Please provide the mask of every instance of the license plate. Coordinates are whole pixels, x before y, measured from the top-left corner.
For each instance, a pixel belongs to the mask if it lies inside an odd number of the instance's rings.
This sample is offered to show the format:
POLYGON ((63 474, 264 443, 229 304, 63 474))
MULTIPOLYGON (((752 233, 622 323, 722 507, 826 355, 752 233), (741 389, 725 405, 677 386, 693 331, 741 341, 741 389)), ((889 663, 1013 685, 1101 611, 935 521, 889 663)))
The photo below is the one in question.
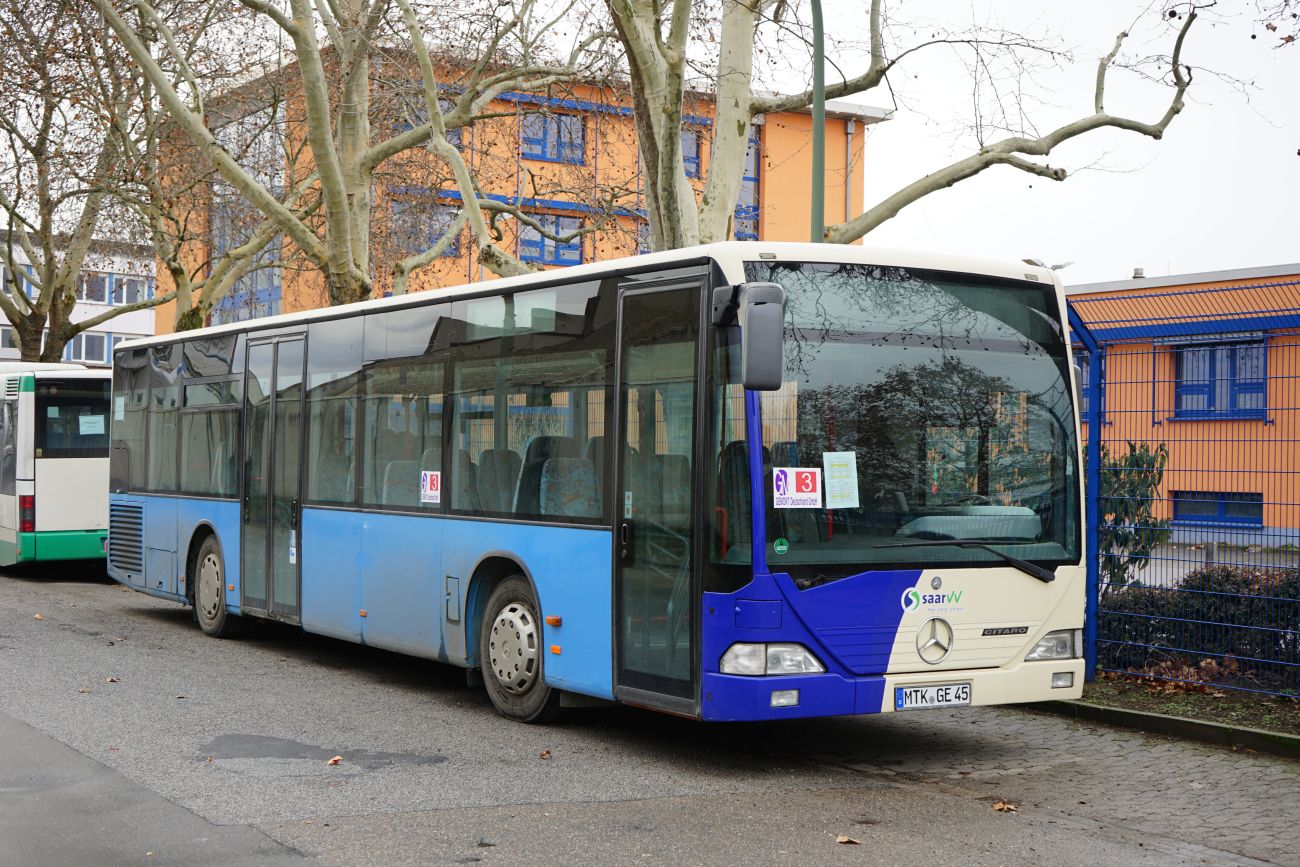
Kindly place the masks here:
POLYGON ((971 683, 960 683, 922 686, 896 687, 895 694, 895 710, 927 709, 940 707, 963 706, 971 704, 971 683))

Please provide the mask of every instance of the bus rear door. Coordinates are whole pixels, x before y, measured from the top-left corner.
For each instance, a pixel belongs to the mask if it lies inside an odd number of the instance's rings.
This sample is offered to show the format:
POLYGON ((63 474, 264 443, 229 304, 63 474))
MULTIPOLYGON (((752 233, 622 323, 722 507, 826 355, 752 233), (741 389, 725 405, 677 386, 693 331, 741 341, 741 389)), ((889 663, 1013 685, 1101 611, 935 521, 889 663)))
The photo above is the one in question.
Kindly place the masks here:
POLYGON ((243 473, 241 607, 244 612, 295 623, 300 621, 300 538, 303 380, 306 342, 302 334, 249 343, 247 353, 243 441, 244 445, 243 473))

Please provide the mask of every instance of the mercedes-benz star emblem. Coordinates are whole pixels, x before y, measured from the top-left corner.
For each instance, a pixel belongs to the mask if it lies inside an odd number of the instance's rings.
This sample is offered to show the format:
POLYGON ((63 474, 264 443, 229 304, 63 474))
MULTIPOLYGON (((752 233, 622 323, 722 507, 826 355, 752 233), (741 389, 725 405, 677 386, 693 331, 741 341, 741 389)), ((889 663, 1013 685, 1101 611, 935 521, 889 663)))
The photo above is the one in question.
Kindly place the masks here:
POLYGON ((947 621, 941 618, 932 618, 924 622, 918 630, 916 640, 917 651, 922 660, 931 665, 936 665, 944 661, 949 654, 954 642, 954 634, 953 629, 947 621))
POLYGON ((932 589, 937 590, 941 588, 942 584, 942 580, 940 576, 936 576, 932 578, 931 585, 932 589))

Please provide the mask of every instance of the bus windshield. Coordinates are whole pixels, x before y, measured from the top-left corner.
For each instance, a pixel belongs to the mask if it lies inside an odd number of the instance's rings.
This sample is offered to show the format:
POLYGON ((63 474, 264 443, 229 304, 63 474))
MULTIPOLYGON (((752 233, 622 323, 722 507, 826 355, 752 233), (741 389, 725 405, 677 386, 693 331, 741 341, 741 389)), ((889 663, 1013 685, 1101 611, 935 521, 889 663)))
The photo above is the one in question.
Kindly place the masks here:
POLYGON ((106 379, 37 380, 35 398, 35 457, 40 458, 107 458, 109 449, 108 420, 111 382, 106 379))
MULTIPOLYGON (((1075 424, 1066 343, 1052 284, 866 265, 762 262, 749 264, 747 279, 780 283, 787 293, 783 387, 762 395, 768 566, 803 580, 828 580, 872 569, 1001 564, 997 551, 1046 566, 1078 562, 1079 538, 1075 424), (921 540, 981 541, 994 550, 968 545, 902 545, 921 540)), ((749 557, 747 546, 725 558, 749 557)))

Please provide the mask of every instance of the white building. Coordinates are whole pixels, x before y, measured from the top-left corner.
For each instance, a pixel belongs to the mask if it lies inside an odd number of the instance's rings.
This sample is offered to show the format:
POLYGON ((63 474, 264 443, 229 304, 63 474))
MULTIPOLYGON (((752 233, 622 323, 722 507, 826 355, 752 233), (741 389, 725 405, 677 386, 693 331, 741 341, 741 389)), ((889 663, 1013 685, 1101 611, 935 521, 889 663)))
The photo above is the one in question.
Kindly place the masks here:
MULTIPOLYGON (((77 283, 77 303, 71 319, 78 322, 94 317, 109 309, 152 298, 155 287, 156 261, 151 248, 142 245, 104 244, 96 243, 88 255, 77 283)), ((111 365, 112 347, 122 340, 155 334, 155 315, 153 307, 120 314, 73 338, 65 349, 64 360, 96 365, 111 365)), ((17 359, 20 355, 14 331, 0 312, 0 350, 0 359, 17 359)), ((14 253, 26 271, 32 270, 21 250, 15 247, 14 253)), ((7 285, 6 265, 0 264, 0 286, 7 285)), ((35 289, 23 278, 23 287, 30 297, 35 289)))

